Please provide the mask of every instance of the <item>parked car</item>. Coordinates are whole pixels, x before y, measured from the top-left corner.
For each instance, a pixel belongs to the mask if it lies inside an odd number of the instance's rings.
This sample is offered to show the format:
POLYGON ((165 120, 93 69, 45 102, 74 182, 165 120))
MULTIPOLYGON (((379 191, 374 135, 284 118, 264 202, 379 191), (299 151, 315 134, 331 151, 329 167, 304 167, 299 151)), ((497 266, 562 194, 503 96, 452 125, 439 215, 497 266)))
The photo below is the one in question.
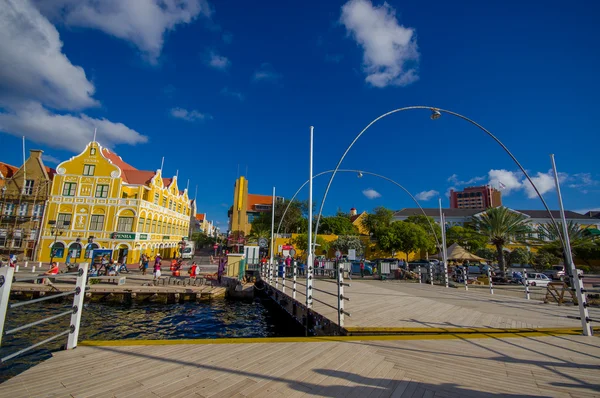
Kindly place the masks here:
MULTIPOLYGON (((553 268, 546 270, 542 272, 551 279, 554 280, 563 280, 565 276, 565 273, 564 266, 560 265, 555 265, 551 267, 553 268)), ((579 276, 583 275, 583 271, 580 269, 576 269, 577 273, 579 276)))
MULTIPOLYGON (((531 274, 527 274, 527 281, 530 286, 536 286, 545 287, 552 281, 549 277, 542 273, 535 273, 531 274)), ((521 281, 522 284, 525 284, 525 278, 522 278, 521 281)))
MULTIPOLYGON (((364 264, 364 274, 367 275, 373 275, 373 263, 369 261, 365 261, 364 264)), ((352 274, 359 274, 360 276, 360 261, 353 261, 351 266, 352 274)))

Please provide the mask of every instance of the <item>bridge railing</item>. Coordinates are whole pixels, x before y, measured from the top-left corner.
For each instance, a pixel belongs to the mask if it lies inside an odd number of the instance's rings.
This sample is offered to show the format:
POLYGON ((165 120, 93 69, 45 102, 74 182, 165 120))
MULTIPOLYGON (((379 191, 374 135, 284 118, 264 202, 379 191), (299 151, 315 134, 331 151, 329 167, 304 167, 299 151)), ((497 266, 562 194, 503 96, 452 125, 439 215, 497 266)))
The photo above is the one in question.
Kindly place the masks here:
POLYGON ((10 335, 61 317, 69 315, 71 316, 68 329, 60 332, 55 335, 33 344, 25 348, 4 357, 0 358, 0 362, 4 362, 63 336, 68 335, 67 340, 66 349, 72 349, 77 346, 86 287, 88 268, 88 263, 80 263, 77 272, 50 275, 28 276, 15 278, 15 269, 11 267, 4 267, 0 268, 0 348, 2 345, 2 338, 6 335, 10 335), (4 330, 9 310, 69 295, 74 295, 72 308, 67 311, 31 322, 8 330, 4 330), (9 303, 11 289, 13 282, 36 281, 46 279, 51 279, 56 280, 67 279, 71 280, 75 278, 76 281, 74 290, 53 294, 30 300, 13 303, 9 303))

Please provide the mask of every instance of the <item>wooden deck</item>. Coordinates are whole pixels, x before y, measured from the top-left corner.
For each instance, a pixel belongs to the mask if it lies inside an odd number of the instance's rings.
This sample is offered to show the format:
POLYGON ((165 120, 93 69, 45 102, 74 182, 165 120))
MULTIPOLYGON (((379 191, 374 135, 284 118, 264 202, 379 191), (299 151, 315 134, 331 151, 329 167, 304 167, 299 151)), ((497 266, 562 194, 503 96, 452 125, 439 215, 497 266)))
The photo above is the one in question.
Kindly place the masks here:
MULTIPOLYGON (((580 321, 565 316, 579 316, 578 307, 571 305, 544 304, 540 301, 501 295, 491 295, 487 290, 447 288, 442 286, 394 281, 363 280, 355 278, 350 281, 351 287, 345 287, 344 295, 351 299, 345 303, 345 310, 351 313, 351 317, 345 317, 345 327, 350 330, 360 328, 494 328, 502 329, 523 328, 581 328, 580 321)), ((337 324, 337 296, 337 286, 329 280, 316 279, 314 286, 317 290, 313 294, 314 300, 314 311, 337 324), (318 290, 322 290, 333 294, 324 293, 318 290)), ((304 286, 298 284, 297 301, 305 302, 304 286)), ((590 318, 599 319, 600 309, 590 308, 590 318)), ((291 295, 290 281, 286 279, 286 294, 291 295)), ((281 279, 278 290, 282 291, 281 279)))
POLYGON ((314 338, 315 342, 218 344, 115 346, 83 346, 71 351, 64 351, 0 385, 0 397, 12 398, 29 397, 289 397, 313 396, 334 397, 538 397, 600 397, 600 341, 597 337, 565 336, 436 340, 402 339, 401 335, 398 340, 366 340, 318 342, 320 338, 314 338))

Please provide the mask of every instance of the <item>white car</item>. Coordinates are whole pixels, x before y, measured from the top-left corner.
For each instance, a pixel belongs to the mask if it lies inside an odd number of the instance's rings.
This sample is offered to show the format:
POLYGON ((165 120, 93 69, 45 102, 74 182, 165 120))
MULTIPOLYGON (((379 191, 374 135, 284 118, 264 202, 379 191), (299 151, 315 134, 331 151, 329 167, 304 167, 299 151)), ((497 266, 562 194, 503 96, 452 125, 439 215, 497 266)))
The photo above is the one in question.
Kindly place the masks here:
MULTIPOLYGON (((553 281, 549 277, 544 274, 540 273, 530 273, 532 274, 527 274, 527 281, 530 286, 534 286, 547 287, 548 283, 552 282, 553 281)), ((523 278, 522 281, 523 285, 525 282, 525 278, 523 278)))

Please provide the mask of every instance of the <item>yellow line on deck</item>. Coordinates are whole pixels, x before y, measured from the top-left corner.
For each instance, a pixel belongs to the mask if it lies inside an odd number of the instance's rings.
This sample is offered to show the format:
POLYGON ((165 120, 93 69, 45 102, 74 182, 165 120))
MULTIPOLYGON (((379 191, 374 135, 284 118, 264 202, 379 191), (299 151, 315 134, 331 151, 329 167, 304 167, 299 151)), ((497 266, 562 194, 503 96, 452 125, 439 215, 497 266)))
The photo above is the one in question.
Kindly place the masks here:
POLYGON ((238 338, 204 339, 150 340, 90 340, 79 342, 80 346, 129 346, 152 345, 179 345, 188 344, 192 345, 213 344, 253 344, 276 343, 312 343, 358 341, 384 341, 407 340, 434 340, 457 339, 492 338, 540 337, 558 335, 581 335, 583 331, 576 329, 547 328, 535 330, 523 330, 516 332, 493 332, 443 333, 379 335, 337 336, 291 337, 238 338))
MULTIPOLYGON (((356 333, 365 334, 434 334, 455 333, 459 334, 474 333, 530 333, 535 332, 562 333, 566 331, 577 331, 581 334, 581 329, 573 328, 496 328, 472 327, 424 328, 387 327, 346 327, 345 330, 351 335, 356 333)), ((595 328, 596 331, 600 331, 600 328, 595 328)))

